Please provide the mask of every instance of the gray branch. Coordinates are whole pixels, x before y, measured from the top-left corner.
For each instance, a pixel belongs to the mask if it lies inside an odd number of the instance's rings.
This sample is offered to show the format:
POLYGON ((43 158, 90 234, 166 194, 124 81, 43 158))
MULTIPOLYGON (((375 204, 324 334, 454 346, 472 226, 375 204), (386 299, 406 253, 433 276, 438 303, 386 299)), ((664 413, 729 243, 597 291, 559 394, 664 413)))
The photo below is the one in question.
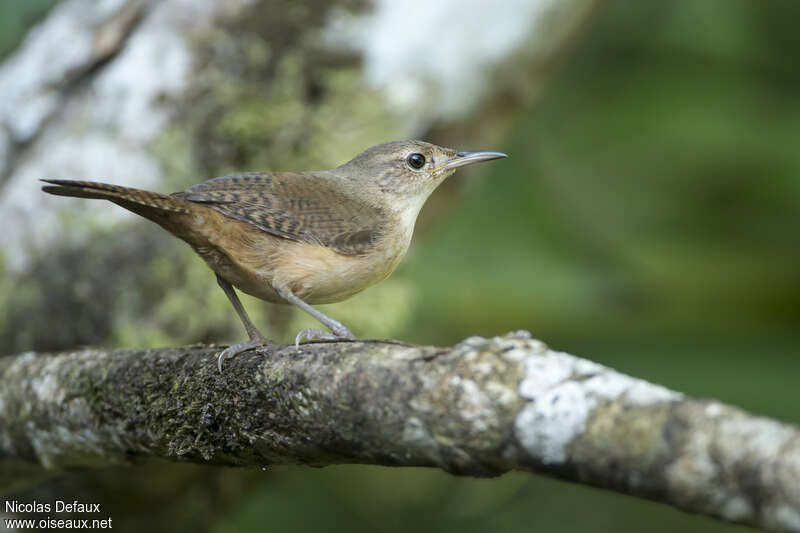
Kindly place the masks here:
POLYGON ((237 356, 220 374, 216 368, 217 348, 201 346, 155 350, 84 350, 52 354, 29 353, 0 358, 0 478, 7 482, 76 467, 95 467, 157 459, 207 464, 256 467, 284 462, 319 466, 342 463, 435 467, 458 475, 495 476, 510 470, 534 471, 659 501, 690 511, 777 531, 800 531, 800 433, 796 427, 753 415, 712 400, 698 400, 622 374, 592 362, 552 350, 523 331, 491 339, 472 337, 449 349, 384 341, 320 343, 237 356))

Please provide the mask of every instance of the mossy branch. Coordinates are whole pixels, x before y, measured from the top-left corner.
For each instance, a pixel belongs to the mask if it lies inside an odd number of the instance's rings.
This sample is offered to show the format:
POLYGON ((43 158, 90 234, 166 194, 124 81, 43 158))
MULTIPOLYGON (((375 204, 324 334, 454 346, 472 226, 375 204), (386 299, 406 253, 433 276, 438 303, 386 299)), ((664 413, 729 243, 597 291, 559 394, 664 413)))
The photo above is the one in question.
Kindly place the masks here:
POLYGON ((387 341, 319 343, 239 355, 220 374, 216 368, 217 348, 200 346, 155 350, 84 350, 52 354, 27 353, 0 359, 0 476, 7 488, 22 477, 76 467, 93 467, 158 459, 217 465, 250 466, 291 463, 319 466, 341 463, 436 467, 458 475, 494 476, 513 469, 542 473, 664 502, 684 510, 777 531, 800 531, 800 433, 796 427, 759 417, 711 400, 697 400, 570 355, 552 351, 523 331, 491 339, 472 337, 451 348, 409 345, 387 341))

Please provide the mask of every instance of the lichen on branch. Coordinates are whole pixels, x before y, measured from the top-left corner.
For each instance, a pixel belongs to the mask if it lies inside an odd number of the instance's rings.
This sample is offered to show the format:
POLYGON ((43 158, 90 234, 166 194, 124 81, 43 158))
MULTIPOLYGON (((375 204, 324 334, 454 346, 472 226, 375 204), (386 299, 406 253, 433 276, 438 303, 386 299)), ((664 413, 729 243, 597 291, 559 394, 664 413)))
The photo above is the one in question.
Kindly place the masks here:
POLYGON ((343 463, 436 467, 458 475, 494 476, 513 469, 542 473, 661 501, 689 511, 779 531, 800 531, 800 433, 796 427, 759 417, 711 400, 698 400, 565 353, 553 351, 524 331, 493 338, 471 337, 450 348, 412 345, 390 341, 325 342, 240 354, 220 373, 216 368, 217 347, 194 346, 156 350, 86 350, 47 354, 27 353, 0 359, 0 478, 10 480, 9 472, 57 471, 75 466, 100 466, 156 459, 233 466, 260 466, 285 462, 320 466, 343 463))

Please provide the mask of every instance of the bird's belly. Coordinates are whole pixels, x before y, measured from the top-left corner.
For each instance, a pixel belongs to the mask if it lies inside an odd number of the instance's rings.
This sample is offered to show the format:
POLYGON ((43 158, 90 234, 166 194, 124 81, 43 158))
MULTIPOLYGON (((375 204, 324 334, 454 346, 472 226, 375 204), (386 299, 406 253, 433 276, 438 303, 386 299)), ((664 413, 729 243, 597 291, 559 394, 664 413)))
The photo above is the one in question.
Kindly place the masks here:
POLYGON ((269 262, 261 261, 255 263, 247 258, 241 256, 231 255, 229 251, 223 251, 215 247, 195 247, 196 251, 206 262, 211 269, 235 287, 244 292, 260 299, 276 303, 285 303, 274 289, 271 280, 269 262))
POLYGON ((211 268, 235 287, 246 293, 266 301, 277 303, 286 303, 278 294, 274 287, 287 287, 296 295, 308 303, 332 303, 344 300, 387 277, 397 266, 407 250, 403 243, 393 248, 383 247, 361 256, 340 254, 324 246, 289 240, 264 234, 262 239, 247 246, 229 248, 194 246, 196 250, 211 268))
POLYGON ((272 281, 278 284, 286 284, 293 293, 308 303, 332 303, 344 300, 389 276, 399 263, 405 253, 407 246, 399 249, 381 249, 372 251, 367 255, 343 255, 325 247, 306 243, 292 242, 286 249, 281 259, 277 262, 272 281))

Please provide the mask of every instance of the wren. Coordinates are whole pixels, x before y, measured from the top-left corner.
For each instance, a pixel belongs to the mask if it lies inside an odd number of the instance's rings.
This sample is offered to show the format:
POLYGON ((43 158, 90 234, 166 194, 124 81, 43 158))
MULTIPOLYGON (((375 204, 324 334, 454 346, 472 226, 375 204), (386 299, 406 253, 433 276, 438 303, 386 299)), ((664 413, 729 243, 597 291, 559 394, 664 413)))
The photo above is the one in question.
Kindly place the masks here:
POLYGON ((171 195, 96 182, 46 179, 45 192, 56 195, 109 200, 156 223, 191 246, 216 274, 216 279, 237 312, 250 341, 232 345, 220 353, 217 366, 221 371, 224 360, 244 351, 272 344, 251 322, 233 287, 265 301, 294 305, 308 313, 330 329, 330 333, 314 329, 301 330, 294 339, 297 346, 303 340, 355 338, 345 326, 310 305, 342 301, 389 276, 403 258, 409 246, 417 217, 428 196, 458 167, 508 156, 498 152, 461 152, 420 141, 391 141, 373 146, 346 163, 331 170, 302 172, 253 172, 217 177, 171 195))

